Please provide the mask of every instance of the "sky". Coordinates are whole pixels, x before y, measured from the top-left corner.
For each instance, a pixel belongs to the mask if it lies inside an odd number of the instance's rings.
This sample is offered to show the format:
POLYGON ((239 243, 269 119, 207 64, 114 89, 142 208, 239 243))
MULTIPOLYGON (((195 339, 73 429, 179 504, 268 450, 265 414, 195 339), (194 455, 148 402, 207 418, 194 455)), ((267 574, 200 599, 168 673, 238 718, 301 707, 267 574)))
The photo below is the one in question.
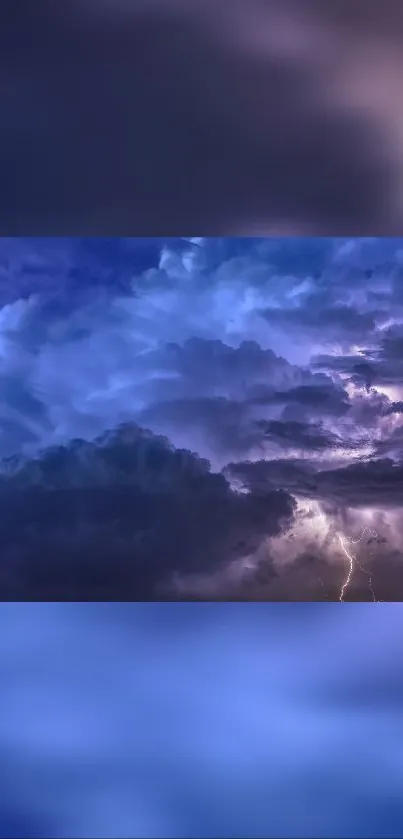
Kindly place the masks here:
POLYGON ((2 678, 0 725, 1 772, 0 835, 8 839, 32 837, 193 837, 342 837, 348 839, 402 836, 403 825, 402 780, 401 650, 402 604, 248 604, 166 603, 150 604, 4 603, 0 607, 0 655, 2 678))
POLYGON ((402 443, 403 439, 403 240, 396 238, 156 238, 96 238, 0 239, 0 492, 2 548, 0 590, 3 600, 190 600, 382 601, 403 599, 403 570, 401 510, 403 481, 402 443))
POLYGON ((400 0, 337 0, 223 0, 161 0, 72 0, 62 4, 47 0, 36 0, 35 6, 15 1, 12 16, 5 2, 0 9, 0 66, 4 80, 0 88, 0 182, 0 230, 3 235, 194 235, 345 235, 395 235, 402 232, 403 176, 401 98, 403 15, 400 0))

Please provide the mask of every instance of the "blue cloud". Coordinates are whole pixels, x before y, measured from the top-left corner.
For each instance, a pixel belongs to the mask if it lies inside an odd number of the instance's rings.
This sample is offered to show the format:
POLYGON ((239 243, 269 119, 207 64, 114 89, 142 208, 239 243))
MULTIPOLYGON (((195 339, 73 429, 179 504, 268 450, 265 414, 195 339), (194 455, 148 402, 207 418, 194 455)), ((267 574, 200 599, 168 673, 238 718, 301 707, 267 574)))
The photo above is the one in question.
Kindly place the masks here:
MULTIPOLYGON (((251 475, 250 460, 259 474, 259 491, 264 490, 265 470, 271 487, 291 492, 300 506, 294 531, 281 541, 281 548, 269 542, 281 573, 291 558, 311 557, 311 583, 294 583, 311 597, 338 597, 346 559, 337 534, 358 540, 366 525, 379 535, 375 550, 363 544, 351 590, 369 598, 367 567, 373 567, 380 599, 390 599, 403 585, 400 526, 393 510, 399 506, 400 488, 396 483, 403 451, 401 417, 393 407, 402 401, 401 330, 403 310, 400 286, 403 247, 401 239, 353 238, 184 238, 3 239, 0 244, 0 290, 4 304, 0 309, 0 455, 2 471, 14 469, 19 458, 38 459, 46 446, 66 446, 77 437, 88 442, 123 423, 134 423, 166 436, 176 448, 190 450, 209 460, 214 473, 233 463, 239 491, 251 485, 241 477, 251 475), (382 457, 394 461, 393 482, 379 480, 382 457), (306 464, 289 482, 281 463, 286 459, 306 464), (357 481, 345 492, 351 477, 361 474, 363 465, 369 478, 365 494, 357 481), (317 563, 326 562, 326 580, 317 563)), ((228 591, 228 580, 213 584, 228 591)))

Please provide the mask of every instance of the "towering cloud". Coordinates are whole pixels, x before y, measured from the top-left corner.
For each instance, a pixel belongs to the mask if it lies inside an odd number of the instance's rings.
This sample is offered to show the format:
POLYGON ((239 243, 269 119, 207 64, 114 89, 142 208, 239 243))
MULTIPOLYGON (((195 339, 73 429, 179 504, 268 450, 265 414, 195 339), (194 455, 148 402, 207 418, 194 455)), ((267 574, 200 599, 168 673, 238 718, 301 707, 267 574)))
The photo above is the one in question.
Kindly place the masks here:
POLYGON ((403 591, 400 511, 403 457, 402 300, 400 288, 403 243, 397 239, 252 239, 2 240, 2 307, 0 311, 0 436, 2 525, 2 588, 4 596, 77 597, 167 596, 338 599, 351 561, 354 569, 343 597, 393 599, 403 591))

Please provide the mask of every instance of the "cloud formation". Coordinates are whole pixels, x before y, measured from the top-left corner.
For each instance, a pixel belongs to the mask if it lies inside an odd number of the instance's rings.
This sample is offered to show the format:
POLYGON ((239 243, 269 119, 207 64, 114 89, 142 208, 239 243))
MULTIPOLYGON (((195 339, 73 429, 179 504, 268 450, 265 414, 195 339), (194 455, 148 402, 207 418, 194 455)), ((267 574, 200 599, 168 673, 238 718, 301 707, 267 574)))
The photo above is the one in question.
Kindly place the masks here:
POLYGON ((3 595, 46 597, 121 597, 135 590, 145 600, 157 596, 286 599, 339 599, 350 561, 355 565, 346 598, 393 599, 403 590, 400 509, 403 455, 403 390, 401 356, 403 308, 400 286, 403 247, 400 239, 181 239, 51 240, 2 240, 2 306, 0 310, 0 438, 3 553, 3 595), (63 559, 50 565, 55 548, 63 559))
POLYGON ((41 457, 22 463, 8 461, 8 473, 0 482, 1 524, 3 599, 74 600, 151 600, 171 593, 176 575, 210 571, 231 566, 238 559, 255 552, 263 538, 279 533, 292 518, 296 502, 283 491, 241 494, 233 492, 223 475, 211 473, 207 462, 185 450, 174 449, 168 441, 146 432, 133 424, 128 424, 91 442, 73 441, 67 446, 48 448, 41 457))

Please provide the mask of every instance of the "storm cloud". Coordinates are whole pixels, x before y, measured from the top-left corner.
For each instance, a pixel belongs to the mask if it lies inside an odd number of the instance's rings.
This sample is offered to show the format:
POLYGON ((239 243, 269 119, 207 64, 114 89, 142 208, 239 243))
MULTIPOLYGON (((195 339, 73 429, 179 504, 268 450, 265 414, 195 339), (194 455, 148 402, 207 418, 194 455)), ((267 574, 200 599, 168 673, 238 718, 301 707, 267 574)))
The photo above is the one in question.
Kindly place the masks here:
POLYGON ((346 595, 354 599, 394 599, 402 589, 402 533, 399 512, 402 501, 403 426, 402 341, 403 305, 399 290, 403 243, 400 239, 218 239, 42 239, 1 240, 3 306, 0 310, 0 434, 2 527, 2 590, 4 597, 69 598, 181 597, 186 598, 339 599, 350 560, 356 564, 346 595))
POLYGON ((72 441, 69 446, 47 449, 40 457, 21 464, 13 460, 4 462, 9 473, 0 481, 1 524, 0 539, 4 549, 1 562, 2 599, 111 599, 115 600, 152 599, 170 591, 176 574, 215 570, 255 551, 263 538, 281 532, 283 526, 292 519, 295 503, 291 496, 281 491, 241 494, 233 492, 223 475, 210 473, 208 463, 186 451, 173 449, 167 441, 132 425, 126 425, 91 442, 72 441))

